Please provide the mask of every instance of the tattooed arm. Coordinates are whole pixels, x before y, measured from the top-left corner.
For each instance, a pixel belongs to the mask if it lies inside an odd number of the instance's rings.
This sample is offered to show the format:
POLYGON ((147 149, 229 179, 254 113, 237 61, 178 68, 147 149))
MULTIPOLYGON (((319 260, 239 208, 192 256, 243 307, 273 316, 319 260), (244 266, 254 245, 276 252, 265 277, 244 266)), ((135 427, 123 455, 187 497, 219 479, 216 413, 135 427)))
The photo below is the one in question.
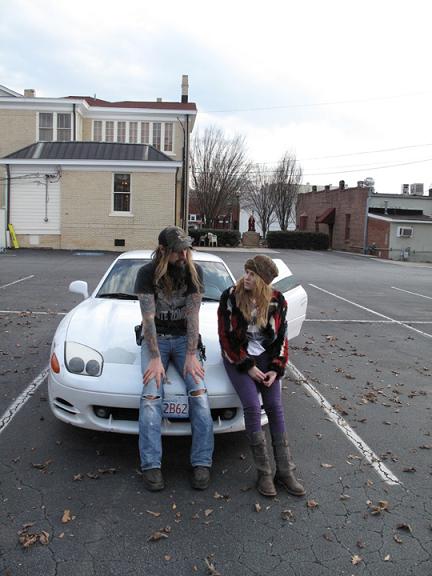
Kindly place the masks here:
POLYGON ((199 312, 202 299, 202 295, 199 293, 193 293, 187 296, 186 304, 187 324, 187 353, 184 368, 184 375, 190 373, 197 384, 204 376, 204 370, 196 355, 198 345, 199 333, 199 312))
POLYGON ((143 345, 147 345, 151 359, 143 375, 143 382, 145 385, 153 378, 155 378, 158 389, 159 388, 161 380, 166 375, 161 360, 157 340, 157 333, 154 319, 155 317, 155 303, 154 294, 141 293, 137 295, 140 303, 143 325, 143 345))

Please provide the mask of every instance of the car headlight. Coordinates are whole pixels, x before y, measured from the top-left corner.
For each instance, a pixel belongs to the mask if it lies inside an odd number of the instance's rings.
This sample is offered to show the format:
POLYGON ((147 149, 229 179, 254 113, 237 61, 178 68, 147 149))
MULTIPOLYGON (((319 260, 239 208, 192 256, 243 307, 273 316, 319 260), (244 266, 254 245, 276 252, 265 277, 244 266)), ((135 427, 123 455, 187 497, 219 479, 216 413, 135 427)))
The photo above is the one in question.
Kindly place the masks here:
POLYGON ((70 341, 65 343, 65 364, 68 371, 75 374, 98 377, 102 374, 103 366, 103 358, 101 354, 95 350, 85 345, 70 341))

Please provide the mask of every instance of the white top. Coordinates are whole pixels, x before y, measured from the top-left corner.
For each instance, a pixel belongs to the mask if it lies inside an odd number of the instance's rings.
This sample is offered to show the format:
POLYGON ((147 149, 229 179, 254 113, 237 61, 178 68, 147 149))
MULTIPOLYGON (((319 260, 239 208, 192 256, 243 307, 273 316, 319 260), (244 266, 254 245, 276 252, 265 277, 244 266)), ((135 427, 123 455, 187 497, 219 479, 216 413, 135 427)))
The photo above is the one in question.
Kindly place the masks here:
POLYGON ((256 306, 252 311, 251 321, 248 326, 247 331, 248 344, 247 351, 249 355, 256 356, 262 354, 265 350, 261 343, 263 340, 262 330, 258 327, 256 323, 257 313, 256 306))

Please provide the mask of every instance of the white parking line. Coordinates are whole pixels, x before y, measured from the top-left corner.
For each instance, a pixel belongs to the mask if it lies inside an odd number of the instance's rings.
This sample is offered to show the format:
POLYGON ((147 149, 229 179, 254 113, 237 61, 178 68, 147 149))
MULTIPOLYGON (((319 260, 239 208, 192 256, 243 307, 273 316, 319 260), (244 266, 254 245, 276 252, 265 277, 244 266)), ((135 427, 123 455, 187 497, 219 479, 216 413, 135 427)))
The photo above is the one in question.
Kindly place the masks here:
POLYGON ((348 439, 369 463, 383 480, 386 483, 390 485, 402 485, 402 482, 384 465, 382 461, 349 425, 346 421, 331 405, 325 398, 308 380, 291 362, 288 362, 288 369, 296 380, 298 380, 307 391, 317 402, 326 414, 339 428, 348 439))
POLYGON ((0 289, 6 288, 7 287, 18 283, 29 279, 34 277, 34 275, 30 275, 30 276, 25 277, 17 280, 13 282, 0 286, 0 289))
POLYGON ((66 312, 43 311, 39 311, 21 310, 23 311, 15 310, 0 310, 0 314, 15 314, 22 315, 20 314, 39 315, 65 315, 68 313, 66 312))
POLYGON ((432 297, 421 294, 403 289, 396 287, 393 286, 390 288, 400 291, 413 295, 429 299, 432 299, 432 297))
POLYGON ((17 398, 13 403, 4 413, 0 418, 0 434, 3 432, 20 410, 26 403, 36 391, 46 378, 49 371, 48 365, 31 383, 17 398))
POLYGON ((338 299, 346 302, 354 306, 378 316, 393 323, 397 324, 415 332, 427 337, 432 338, 432 334, 419 330, 401 321, 399 321, 383 314, 349 300, 343 297, 331 292, 324 289, 314 284, 309 283, 309 285, 320 291, 332 296, 338 299))
MULTIPOLYGON (((304 322, 310 322, 333 323, 347 323, 382 324, 391 324, 395 322, 392 320, 370 320, 348 319, 320 319, 306 318, 304 322)), ((410 324, 432 324, 432 320, 430 321, 417 321, 406 320, 404 321, 410 324)))

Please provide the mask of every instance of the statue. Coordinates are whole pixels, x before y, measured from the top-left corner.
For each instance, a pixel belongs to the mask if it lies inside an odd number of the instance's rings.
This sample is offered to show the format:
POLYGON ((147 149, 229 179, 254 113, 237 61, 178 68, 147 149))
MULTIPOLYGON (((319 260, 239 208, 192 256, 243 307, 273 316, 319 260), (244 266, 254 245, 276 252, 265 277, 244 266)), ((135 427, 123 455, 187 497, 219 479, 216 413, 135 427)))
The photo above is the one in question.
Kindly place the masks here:
POLYGON ((253 213, 253 211, 248 220, 248 231, 251 232, 251 231, 253 232, 257 231, 255 229, 255 219, 253 213))

